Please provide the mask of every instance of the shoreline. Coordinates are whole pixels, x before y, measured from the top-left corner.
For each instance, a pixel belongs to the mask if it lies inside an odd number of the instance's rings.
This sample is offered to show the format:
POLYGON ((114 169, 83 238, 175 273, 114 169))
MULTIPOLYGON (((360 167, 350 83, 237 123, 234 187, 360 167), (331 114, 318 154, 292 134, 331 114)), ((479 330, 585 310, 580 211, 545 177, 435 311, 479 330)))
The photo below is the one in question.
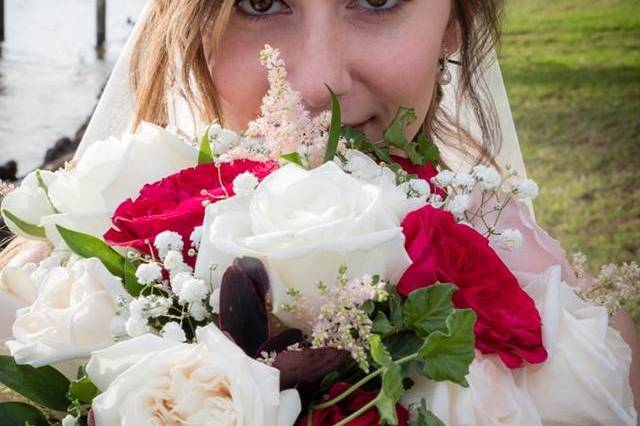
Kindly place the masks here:
MULTIPOLYGON (((16 160, 12 159, 3 164, 0 164, 0 180, 18 185, 25 176, 37 169, 54 171, 64 166, 65 162, 70 161, 75 153, 85 132, 97 104, 97 101, 91 112, 77 130, 74 132, 72 137, 65 136, 55 141, 46 151, 40 166, 28 172, 23 176, 17 176, 18 164, 16 160)), ((13 234, 5 224, 3 219, 0 215, 0 250, 3 250, 13 239, 13 234)), ((101 89, 97 99, 99 99, 102 93, 101 89)))

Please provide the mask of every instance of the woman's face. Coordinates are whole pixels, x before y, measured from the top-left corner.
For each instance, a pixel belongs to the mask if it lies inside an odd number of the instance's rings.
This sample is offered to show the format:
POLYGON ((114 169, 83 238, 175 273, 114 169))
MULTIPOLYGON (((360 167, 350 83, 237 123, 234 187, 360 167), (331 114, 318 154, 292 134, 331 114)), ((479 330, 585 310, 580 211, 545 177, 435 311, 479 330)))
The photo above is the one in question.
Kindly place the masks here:
POLYGON ((287 67, 288 78, 294 89, 300 92, 306 107, 314 114, 330 108, 330 95, 325 85, 329 85, 338 96, 342 107, 344 123, 360 128, 372 139, 380 138, 400 106, 415 108, 418 118, 409 129, 408 136, 414 136, 426 116, 431 99, 437 71, 437 64, 445 45, 450 45, 448 28, 451 0, 241 0, 236 3, 228 28, 223 37, 216 58, 210 55, 209 66, 220 97, 226 126, 239 131, 260 114, 261 101, 267 90, 266 70, 260 66, 259 53, 266 43, 279 49, 287 67))

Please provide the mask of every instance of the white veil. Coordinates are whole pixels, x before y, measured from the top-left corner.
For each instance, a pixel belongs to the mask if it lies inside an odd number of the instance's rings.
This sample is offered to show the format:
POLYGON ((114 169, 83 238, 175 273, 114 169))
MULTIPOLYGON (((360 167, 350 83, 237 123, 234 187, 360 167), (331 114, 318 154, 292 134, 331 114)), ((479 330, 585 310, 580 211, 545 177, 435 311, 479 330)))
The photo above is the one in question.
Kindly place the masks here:
MULTIPOLYGON (((148 0, 116 64, 82 140, 76 156, 81 155, 89 144, 113 135, 117 136, 129 130, 133 109, 133 95, 129 80, 129 63, 135 40, 147 17, 153 2, 148 0)), ((498 60, 494 52, 488 59, 481 78, 485 80, 497 112, 502 135, 502 148, 497 154, 497 161, 502 166, 509 165, 522 176, 526 176, 524 163, 498 60)), ((471 114, 465 113, 465 105, 459 105, 455 102, 457 86, 457 66, 450 66, 453 81, 445 87, 443 106, 453 114, 460 112, 460 124, 477 136, 480 127, 471 114)), ((176 97, 169 109, 171 124, 187 134, 194 137, 204 124, 193 122, 193 116, 186 106, 183 99, 176 97)), ((469 166, 464 158, 453 152, 443 152, 445 159, 455 169, 463 169, 469 166)))

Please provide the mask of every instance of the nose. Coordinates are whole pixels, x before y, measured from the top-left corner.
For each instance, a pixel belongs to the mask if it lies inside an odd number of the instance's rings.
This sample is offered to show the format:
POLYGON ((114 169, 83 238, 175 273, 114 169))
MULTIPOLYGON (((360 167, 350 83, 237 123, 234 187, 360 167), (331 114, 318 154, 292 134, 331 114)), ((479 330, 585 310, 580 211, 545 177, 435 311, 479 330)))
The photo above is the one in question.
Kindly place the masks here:
POLYGON ((289 67, 289 79, 294 89, 300 92, 305 106, 309 111, 317 113, 329 109, 331 104, 331 96, 327 86, 332 89, 339 99, 348 93, 352 86, 352 78, 349 68, 348 57, 343 33, 338 22, 333 18, 323 17, 311 17, 300 32, 300 37, 294 52, 288 52, 296 59, 286 59, 288 66, 291 62, 294 67, 289 67))

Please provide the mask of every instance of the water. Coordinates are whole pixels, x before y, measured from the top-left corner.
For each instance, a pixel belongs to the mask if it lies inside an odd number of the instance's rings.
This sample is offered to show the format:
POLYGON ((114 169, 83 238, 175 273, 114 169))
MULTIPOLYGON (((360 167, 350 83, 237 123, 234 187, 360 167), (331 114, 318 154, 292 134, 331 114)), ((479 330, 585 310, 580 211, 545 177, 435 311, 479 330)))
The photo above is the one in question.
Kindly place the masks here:
POLYGON ((46 150, 59 138, 73 135, 95 106, 99 92, 107 78, 132 28, 132 21, 136 19, 146 0, 107 0, 107 42, 105 55, 101 60, 95 52, 96 26, 96 0, 5 0, 5 41, 1 46, 0 69, 0 165, 13 158, 19 163, 19 174, 24 174, 41 164, 46 150))

